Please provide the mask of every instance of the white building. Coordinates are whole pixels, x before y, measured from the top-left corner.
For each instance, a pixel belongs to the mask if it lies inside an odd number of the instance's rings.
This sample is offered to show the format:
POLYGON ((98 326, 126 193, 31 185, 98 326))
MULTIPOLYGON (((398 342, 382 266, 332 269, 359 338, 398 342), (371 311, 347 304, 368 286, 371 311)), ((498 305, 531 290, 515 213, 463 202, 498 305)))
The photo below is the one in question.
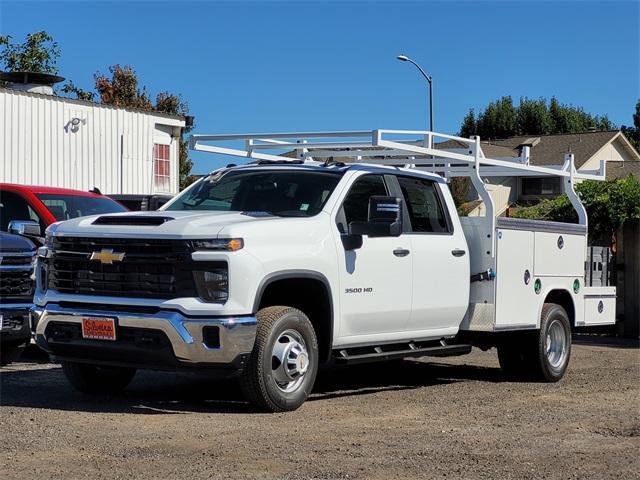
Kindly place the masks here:
POLYGON ((163 193, 174 194, 179 191, 179 138, 181 130, 185 125, 184 117, 139 110, 119 108, 60 97, 47 93, 34 93, 34 91, 52 92, 41 85, 23 92, 24 85, 16 85, 22 89, 0 88, 0 182, 51 186, 87 190, 97 187, 105 194, 150 194, 163 193))

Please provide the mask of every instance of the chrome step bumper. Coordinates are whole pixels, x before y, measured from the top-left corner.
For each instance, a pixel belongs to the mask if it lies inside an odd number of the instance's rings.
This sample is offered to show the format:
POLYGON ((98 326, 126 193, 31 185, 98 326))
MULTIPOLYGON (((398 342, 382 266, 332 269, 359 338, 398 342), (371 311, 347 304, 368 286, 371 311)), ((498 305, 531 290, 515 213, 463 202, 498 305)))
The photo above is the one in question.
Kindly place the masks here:
MULTIPOLYGON (((57 304, 48 304, 44 307, 33 307, 31 320, 37 344, 56 357, 56 347, 47 336, 47 327, 53 322, 81 325, 83 317, 107 317, 116 319, 116 328, 125 327, 156 330, 163 332, 169 340, 176 360, 181 363, 190 364, 231 364, 243 355, 247 355, 252 351, 256 335, 257 323, 255 316, 221 317, 189 317, 175 311, 162 310, 154 313, 135 313, 118 310, 114 304, 114 310, 94 309, 88 304, 86 308, 64 308, 57 304), (220 345, 215 348, 206 345, 203 336, 203 327, 218 327, 220 345)), ((101 347, 113 349, 115 342, 96 340, 81 340, 82 348, 89 348, 99 352, 101 347)), ((74 357, 75 361, 83 358, 74 357)))

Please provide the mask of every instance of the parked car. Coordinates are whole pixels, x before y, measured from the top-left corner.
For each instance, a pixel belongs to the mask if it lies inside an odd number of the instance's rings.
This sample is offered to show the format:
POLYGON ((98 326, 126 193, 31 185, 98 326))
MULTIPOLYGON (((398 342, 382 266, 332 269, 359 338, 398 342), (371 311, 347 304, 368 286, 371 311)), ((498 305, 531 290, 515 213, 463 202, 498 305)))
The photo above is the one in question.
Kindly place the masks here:
POLYGON ((170 195, 144 195, 122 194, 110 194, 109 197, 117 201, 123 205, 128 209, 132 211, 153 211, 157 210, 174 197, 170 195))
POLYGON ((45 229, 50 225, 56 222, 89 215, 128 211, 125 207, 108 197, 97 193, 61 188, 0 183, 0 231, 4 231, 27 236, 37 243, 41 244, 45 229))
POLYGON ((17 359, 31 338, 31 334, 29 326, 29 313, 33 305, 34 278, 33 273, 36 248, 33 242, 21 236, 0 232, 0 365, 5 365, 17 359))

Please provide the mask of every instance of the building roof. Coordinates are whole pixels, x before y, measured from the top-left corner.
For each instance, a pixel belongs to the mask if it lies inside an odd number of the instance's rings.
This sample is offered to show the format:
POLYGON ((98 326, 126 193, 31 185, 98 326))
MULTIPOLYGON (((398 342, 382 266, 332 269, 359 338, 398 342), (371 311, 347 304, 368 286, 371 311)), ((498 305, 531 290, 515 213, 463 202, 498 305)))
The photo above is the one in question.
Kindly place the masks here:
MULTIPOLYGON (((574 160, 576 168, 580 168, 584 164, 606 145, 613 141, 620 140, 623 148, 632 156, 640 160, 640 155, 618 129, 609 131, 594 131, 566 134, 555 134, 534 136, 528 135, 510 137, 505 139, 490 140, 481 142, 484 155, 491 158, 512 157, 519 157, 521 153, 521 147, 527 144, 530 148, 530 164, 543 166, 550 165, 562 165, 564 161, 564 153, 574 153, 574 160)), ((450 140, 436 144, 436 148, 443 149, 452 149, 467 148, 466 144, 453 140, 450 140)))
POLYGON ((103 108, 127 111, 141 113, 154 116, 168 118, 185 122, 185 117, 181 115, 176 115, 158 111, 126 107, 121 107, 89 101, 69 98, 55 95, 50 95, 13 89, 9 87, 0 87, 0 92, 5 91, 9 93, 14 94, 60 101, 67 103, 103 108))
POLYGON ((609 161, 606 165, 606 179, 610 180, 627 177, 629 174, 634 175, 640 182, 640 161, 609 161))
POLYGON ((489 141, 491 145, 510 148, 515 156, 519 155, 522 144, 534 143, 530 152, 530 163, 536 165, 562 165, 565 153, 574 153, 575 168, 579 168, 597 153, 600 149, 613 140, 621 133, 617 130, 603 131, 566 134, 542 135, 535 137, 530 135, 511 137, 506 139, 489 141))

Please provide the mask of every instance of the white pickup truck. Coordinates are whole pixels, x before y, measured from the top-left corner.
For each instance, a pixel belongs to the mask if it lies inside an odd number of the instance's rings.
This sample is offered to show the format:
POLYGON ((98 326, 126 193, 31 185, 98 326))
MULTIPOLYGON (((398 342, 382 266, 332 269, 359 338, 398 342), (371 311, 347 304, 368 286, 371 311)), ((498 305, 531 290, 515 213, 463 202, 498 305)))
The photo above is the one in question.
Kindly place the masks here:
POLYGON ((466 139, 430 132, 378 131, 262 135, 193 136, 192 149, 255 159, 253 163, 222 168, 196 182, 158 211, 102 215, 61 222, 47 229, 45 246, 39 250, 35 307, 31 320, 38 344, 60 362, 70 383, 80 391, 94 393, 123 389, 139 368, 221 370, 238 374, 247 398, 268 412, 298 409, 312 391, 319 364, 330 362, 350 363, 408 357, 468 354, 473 346, 497 349, 501 366, 507 374, 554 383, 564 375, 570 358, 572 327, 615 323, 615 288, 584 286, 587 217, 572 185, 581 178, 602 178, 601 172, 577 174, 570 154, 562 170, 485 158, 478 138, 466 139), (579 223, 571 224, 496 218, 483 178, 510 175, 557 175, 566 180, 565 189, 578 213, 579 223), (459 217, 445 179, 433 171, 449 176, 469 176, 485 203, 486 217, 459 217), (442 150, 434 140, 437 136, 464 144, 464 151, 442 150), (245 149, 208 144, 244 140, 245 149))

